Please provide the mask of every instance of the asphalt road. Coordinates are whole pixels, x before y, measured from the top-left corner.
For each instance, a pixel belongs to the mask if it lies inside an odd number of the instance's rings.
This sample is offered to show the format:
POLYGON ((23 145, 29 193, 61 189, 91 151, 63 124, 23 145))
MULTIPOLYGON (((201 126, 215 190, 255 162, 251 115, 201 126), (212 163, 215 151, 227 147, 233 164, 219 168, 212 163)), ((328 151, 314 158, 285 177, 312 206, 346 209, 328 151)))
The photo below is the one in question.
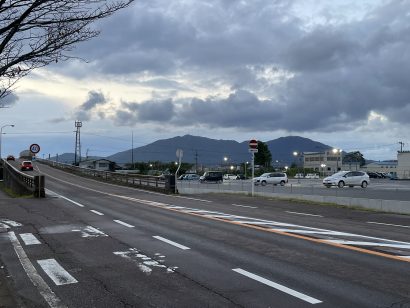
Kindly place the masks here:
POLYGON ((309 307, 313 305, 323 307, 410 307, 410 216, 359 211, 333 207, 230 195, 170 196, 110 185, 68 174, 39 164, 40 171, 46 174, 47 199, 11 199, 4 196, 0 198, 0 257, 19 306, 31 307, 309 307))

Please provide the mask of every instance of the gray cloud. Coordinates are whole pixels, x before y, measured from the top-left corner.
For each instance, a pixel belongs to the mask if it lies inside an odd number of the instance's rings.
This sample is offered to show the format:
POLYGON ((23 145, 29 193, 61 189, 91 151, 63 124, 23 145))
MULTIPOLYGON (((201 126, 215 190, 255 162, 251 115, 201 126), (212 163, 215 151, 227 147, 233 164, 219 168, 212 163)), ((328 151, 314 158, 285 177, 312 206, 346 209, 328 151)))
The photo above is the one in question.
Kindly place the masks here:
POLYGON ((4 97, 0 99, 0 107, 9 107, 14 105, 19 99, 19 97, 13 92, 11 92, 4 97))
MULTIPOLYGON (((108 103, 107 99, 106 98, 103 93, 95 91, 89 91, 87 100, 82 104, 79 106, 74 115, 75 119, 78 120, 83 121, 87 121, 91 119, 93 110, 98 106, 108 103)), ((97 113, 100 117, 101 118, 101 113, 97 113)))
MULTIPOLYGON (((92 59, 93 71, 113 76, 121 74, 146 75, 157 76, 147 85, 160 90, 164 88, 184 89, 182 85, 174 82, 175 75, 181 73, 198 86, 211 89, 217 85, 224 85, 233 93, 220 93, 226 99, 203 99, 193 98, 188 101, 159 99, 137 103, 124 103, 114 117, 116 125, 132 125, 137 122, 151 122, 184 125, 202 125, 214 127, 228 127, 252 130, 286 130, 294 132, 321 131, 329 132, 353 128, 366 122, 369 114, 373 111, 380 113, 397 123, 407 123, 404 113, 410 109, 410 74, 406 71, 410 64, 410 42, 408 16, 410 2, 399 0, 382 1, 378 6, 370 7, 360 18, 350 19, 324 9, 318 25, 308 25, 293 9, 297 1, 262 0, 246 1, 211 0, 183 1, 152 0, 139 2, 131 10, 125 10, 101 23, 102 33, 101 37, 81 46, 77 54, 92 59), (271 76, 261 74, 268 69, 289 75, 278 80, 271 76)), ((79 111, 79 116, 90 119, 88 105, 79 111)), ((94 104, 89 102, 90 109, 94 108, 94 104)), ((144 79, 136 83, 145 83, 144 79)))

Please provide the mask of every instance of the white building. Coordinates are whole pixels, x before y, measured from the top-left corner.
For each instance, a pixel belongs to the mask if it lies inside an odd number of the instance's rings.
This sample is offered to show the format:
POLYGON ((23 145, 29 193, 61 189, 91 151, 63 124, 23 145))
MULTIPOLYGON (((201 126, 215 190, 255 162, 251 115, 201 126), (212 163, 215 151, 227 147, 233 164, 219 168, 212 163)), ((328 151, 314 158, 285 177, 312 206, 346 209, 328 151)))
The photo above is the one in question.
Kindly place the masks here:
POLYGON ((97 160, 88 160, 82 161, 79 163, 79 167, 84 168, 94 169, 100 171, 114 171, 114 167, 115 163, 109 160, 105 159, 99 159, 97 160))
POLYGON ((365 165, 361 167, 361 171, 362 170, 366 172, 374 172, 389 173, 396 174, 397 172, 397 168, 398 162, 393 160, 391 161, 373 162, 365 165))
POLYGON ((410 179, 410 151, 398 151, 397 158, 397 177, 400 179, 410 179))
POLYGON ((303 169, 311 169, 318 172, 323 175, 329 175, 341 170, 343 166, 342 165, 342 155, 343 155, 342 151, 335 149, 330 149, 323 152, 303 152, 303 169))

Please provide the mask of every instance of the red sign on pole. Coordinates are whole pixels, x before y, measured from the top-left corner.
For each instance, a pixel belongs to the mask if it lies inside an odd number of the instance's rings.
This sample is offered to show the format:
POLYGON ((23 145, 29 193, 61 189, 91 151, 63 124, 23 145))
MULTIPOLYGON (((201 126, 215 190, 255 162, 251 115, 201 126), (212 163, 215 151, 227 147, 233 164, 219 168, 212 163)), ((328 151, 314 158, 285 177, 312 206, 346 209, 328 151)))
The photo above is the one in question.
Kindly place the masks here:
POLYGON ((253 139, 249 141, 249 148, 252 149, 257 149, 258 145, 258 141, 254 139, 253 139))

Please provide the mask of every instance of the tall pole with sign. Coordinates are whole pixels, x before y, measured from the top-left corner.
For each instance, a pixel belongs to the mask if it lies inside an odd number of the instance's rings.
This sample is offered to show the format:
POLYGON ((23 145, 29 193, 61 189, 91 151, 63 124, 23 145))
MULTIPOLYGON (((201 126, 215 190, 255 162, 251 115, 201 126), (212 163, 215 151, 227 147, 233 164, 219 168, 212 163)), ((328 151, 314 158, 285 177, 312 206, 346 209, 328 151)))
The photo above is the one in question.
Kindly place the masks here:
POLYGON ((178 173, 181 166, 181 163, 183 155, 183 150, 181 149, 177 149, 176 154, 177 159, 178 157, 178 167, 175 173, 175 195, 178 192, 177 187, 177 183, 178 173))
POLYGON ((249 141, 249 152, 251 153, 251 157, 252 175, 251 185, 252 191, 252 196, 254 196, 254 160, 254 156, 258 151, 258 144, 257 140, 253 139, 249 141))

